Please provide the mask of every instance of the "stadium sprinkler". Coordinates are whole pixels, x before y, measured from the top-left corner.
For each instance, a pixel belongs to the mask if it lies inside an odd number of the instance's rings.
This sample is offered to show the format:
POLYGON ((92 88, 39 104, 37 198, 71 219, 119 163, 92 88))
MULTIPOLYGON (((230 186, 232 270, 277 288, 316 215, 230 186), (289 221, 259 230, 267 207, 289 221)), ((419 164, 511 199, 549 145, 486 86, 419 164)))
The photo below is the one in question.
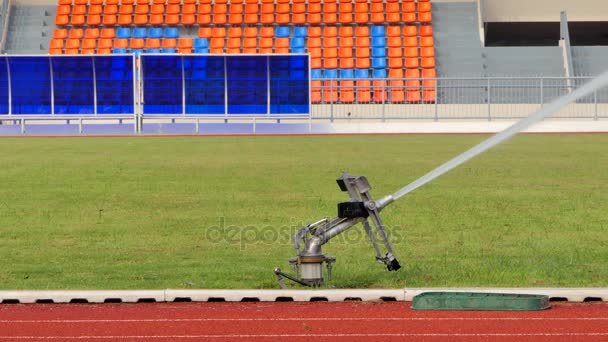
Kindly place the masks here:
POLYGON ((337 180, 340 189, 349 194, 350 200, 338 204, 338 216, 330 220, 325 218, 300 228, 294 236, 294 245, 297 256, 288 260, 295 270, 295 277, 283 272, 278 267, 274 271, 281 287, 286 289, 285 278, 305 286, 322 286, 324 282, 324 275, 323 264, 327 265, 327 280, 331 281, 331 270, 336 258, 322 253, 321 247, 331 239, 358 224, 362 224, 376 252, 376 260, 386 265, 389 271, 398 271, 401 267, 394 254, 384 226, 380 217, 380 211, 391 203, 455 168, 478 155, 511 138, 516 134, 547 117, 572 102, 589 95, 602 88, 608 86, 608 72, 605 72, 594 80, 546 105, 536 112, 526 117, 438 167, 391 195, 386 196, 376 201, 372 197, 370 193, 371 187, 366 177, 362 176, 352 176, 345 172, 337 180), (384 245, 386 253, 382 252, 376 240, 375 235, 369 222, 370 218, 373 223, 384 245))

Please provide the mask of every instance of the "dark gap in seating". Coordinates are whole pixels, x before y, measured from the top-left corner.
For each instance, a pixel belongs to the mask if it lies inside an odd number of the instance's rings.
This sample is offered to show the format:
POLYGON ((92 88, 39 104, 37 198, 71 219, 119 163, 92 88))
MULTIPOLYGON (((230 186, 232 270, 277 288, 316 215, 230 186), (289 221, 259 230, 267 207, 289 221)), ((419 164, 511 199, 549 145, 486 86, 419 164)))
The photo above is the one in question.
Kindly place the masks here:
POLYGON ((241 302, 260 302, 260 299, 256 297, 243 297, 241 300, 241 302))
POLYGON ((310 302, 326 302, 329 300, 325 297, 312 297, 311 299, 310 297, 310 302))
POLYGON ((543 46, 557 46, 560 39, 560 22, 485 22, 485 42, 486 46, 491 47, 543 46))
POLYGON ((174 300, 174 302, 192 302, 192 299, 189 297, 176 297, 174 300))
POLYGON ((576 46, 604 46, 608 45, 608 22, 569 22, 568 26, 571 40, 571 45, 576 46))
POLYGON ((276 302, 292 302, 295 300, 291 297, 277 297, 276 300, 276 302))
POLYGON ((565 297, 550 297, 550 299, 549 300, 553 302, 566 302, 569 300, 565 297))
POLYGON ((17 299, 3 299, 2 302, 2 304, 20 304, 20 301, 17 299))
POLYGON ((208 302, 226 302, 225 298, 221 297, 209 297, 208 300, 208 302))

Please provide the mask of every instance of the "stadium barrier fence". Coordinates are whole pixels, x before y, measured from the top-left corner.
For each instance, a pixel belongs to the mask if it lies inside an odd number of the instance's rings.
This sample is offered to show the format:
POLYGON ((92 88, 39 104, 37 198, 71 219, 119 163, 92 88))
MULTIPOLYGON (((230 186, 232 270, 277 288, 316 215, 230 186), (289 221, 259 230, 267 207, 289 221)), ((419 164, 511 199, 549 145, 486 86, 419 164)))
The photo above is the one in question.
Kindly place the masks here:
MULTIPOLYGON (((307 55, 246 56, 204 55, 142 55, 138 58, 128 55, 62 56, 0 56, 0 123, 19 125, 23 134, 28 124, 68 123, 78 125, 77 133, 83 133, 83 126, 92 123, 129 123, 135 133, 142 132, 143 124, 190 122, 198 133, 201 125, 218 122, 244 124, 249 132, 266 123, 295 123, 312 127, 313 122, 352 120, 388 121, 393 120, 487 120, 518 119, 539 108, 544 104, 579 87, 592 79, 588 77, 568 78, 447 78, 425 79, 365 79, 366 83, 360 83, 361 79, 321 79, 312 88, 307 55), (311 92, 317 92, 316 102, 311 105, 311 92), (292 67, 290 58, 300 58, 292 67)), ((608 118, 608 89, 601 89, 589 96, 565 107, 553 117, 573 119, 593 119, 608 118)))

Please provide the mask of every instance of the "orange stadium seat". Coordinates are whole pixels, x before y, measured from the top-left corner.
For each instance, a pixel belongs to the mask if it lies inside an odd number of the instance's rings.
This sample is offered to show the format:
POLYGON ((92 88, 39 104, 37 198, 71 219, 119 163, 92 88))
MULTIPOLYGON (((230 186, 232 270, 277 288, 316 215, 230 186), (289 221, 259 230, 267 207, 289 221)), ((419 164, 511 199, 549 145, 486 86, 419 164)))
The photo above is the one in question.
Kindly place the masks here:
POLYGON ((102 21, 103 25, 108 26, 112 26, 116 25, 117 21, 117 16, 112 14, 113 15, 106 15, 104 14, 102 21))
POLYGON ((370 88, 371 82, 368 80, 357 80, 356 85, 356 92, 357 102, 360 103, 370 103, 371 101, 371 95, 370 88))
POLYGON ((88 28, 85 30, 84 37, 87 38, 94 39, 98 39, 100 35, 100 30, 97 28, 88 28))
POLYGON ((150 14, 149 23, 151 25, 155 26, 159 26, 163 24, 164 22, 164 15, 162 14, 150 14))
POLYGON ((325 81, 324 84, 323 94, 323 98, 325 103, 329 103, 336 102, 338 99, 338 82, 336 81, 325 81))
POLYGON ((128 40, 123 38, 119 38, 114 40, 114 48, 128 48, 128 40))
POLYGON ((63 39, 67 38, 68 33, 66 29, 64 28, 62 29, 55 29, 54 33, 53 34, 53 39, 63 39))
POLYGON ((403 27, 403 36, 406 37, 415 37, 417 34, 417 30, 416 26, 410 25, 408 25, 403 27))
POLYGON ((100 5, 91 5, 90 7, 89 5, 88 13, 89 15, 94 14, 99 14, 99 15, 103 13, 103 7, 100 5))
POLYGON ((101 38, 103 39, 99 39, 97 46, 99 52, 100 49, 111 49, 113 45, 113 43, 112 39, 108 38, 101 38))
POLYGON ((58 39, 52 38, 54 39, 51 39, 49 47, 51 48, 49 49, 63 49, 64 47, 64 40, 62 39, 58 39))
POLYGON ((81 39, 84 37, 84 33, 83 29, 79 28, 72 28, 69 32, 69 38, 72 39, 81 39))
POLYGON ((257 39, 255 38, 244 38, 243 43, 243 52, 246 53, 256 53, 257 51, 257 39))
POLYGON ((56 15, 69 15, 71 12, 71 7, 68 5, 59 5, 57 8, 56 15))
POLYGON ((322 98, 321 91, 322 82, 318 80, 315 80, 311 81, 311 102, 317 104, 318 104, 322 102, 322 98))
POLYGON ((424 37, 428 37, 433 36, 433 30, 432 26, 428 25, 423 25, 421 26, 420 27, 420 36, 424 37))
POLYGON ((420 12, 418 16, 418 21, 421 23, 431 23, 432 21, 432 13, 430 12, 420 12))
POLYGON ((343 103, 351 103, 355 102, 354 81, 350 80, 342 80, 344 81, 340 81, 340 102, 343 103))
POLYGON ((211 27, 200 27, 198 31, 198 37, 203 38, 210 38, 212 35, 212 31, 211 27))
POLYGON ((117 5, 106 5, 103 10, 103 14, 106 15, 114 15, 118 13, 118 9, 117 5))

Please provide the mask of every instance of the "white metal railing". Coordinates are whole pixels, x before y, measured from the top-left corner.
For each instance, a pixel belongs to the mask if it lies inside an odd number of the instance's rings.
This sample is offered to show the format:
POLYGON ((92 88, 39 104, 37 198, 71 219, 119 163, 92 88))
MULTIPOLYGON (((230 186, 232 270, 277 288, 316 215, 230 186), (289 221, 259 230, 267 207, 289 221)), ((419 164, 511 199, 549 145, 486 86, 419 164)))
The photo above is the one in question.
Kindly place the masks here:
MULTIPOLYGON (((361 80, 320 80, 312 88, 313 107, 312 112, 313 119, 346 120, 393 120, 416 119, 429 120, 470 119, 517 119, 558 97, 566 94, 592 79, 583 77, 575 78, 448 78, 426 79, 375 79, 368 83, 361 83, 361 80)), ((603 89, 564 108, 556 116, 562 118, 590 118, 595 119, 608 117, 608 89, 603 89)))

